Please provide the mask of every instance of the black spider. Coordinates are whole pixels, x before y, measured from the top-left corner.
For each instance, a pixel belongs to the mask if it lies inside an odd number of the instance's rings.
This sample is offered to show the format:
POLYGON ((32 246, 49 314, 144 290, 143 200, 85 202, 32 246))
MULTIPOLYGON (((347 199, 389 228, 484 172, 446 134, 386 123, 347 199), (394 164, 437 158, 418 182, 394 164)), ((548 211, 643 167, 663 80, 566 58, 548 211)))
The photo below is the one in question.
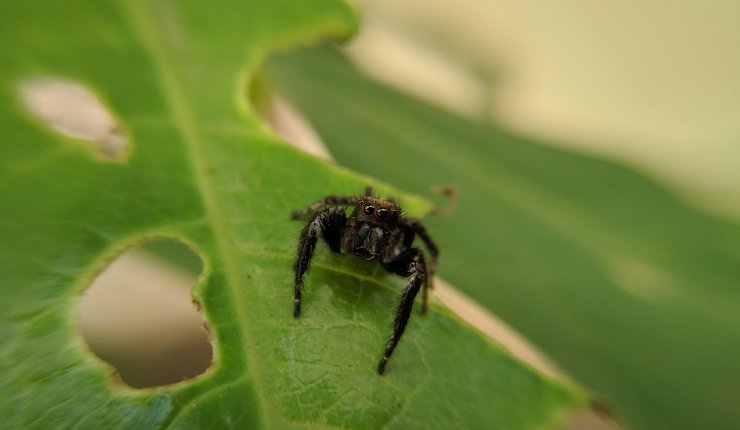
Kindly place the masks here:
POLYGON ((388 272, 409 278, 409 284, 404 288, 394 320, 392 335, 385 348, 385 352, 377 367, 377 372, 383 375, 386 364, 403 334, 411 313, 415 297, 422 286, 422 314, 426 311, 428 289, 432 288, 432 281, 437 265, 438 248, 429 236, 425 228, 418 219, 403 216, 402 209, 398 203, 391 199, 382 199, 372 196, 372 189, 367 186, 364 197, 344 196, 328 196, 304 210, 292 212, 292 218, 296 219, 311 215, 312 219, 301 232, 295 265, 295 285, 294 318, 300 315, 304 273, 308 271, 318 239, 322 238, 335 253, 352 254, 367 260, 377 260, 388 272), (411 246, 417 234, 423 242, 432 256, 428 267, 422 250, 411 246), (349 206, 353 208, 351 215, 347 217, 346 210, 349 206))

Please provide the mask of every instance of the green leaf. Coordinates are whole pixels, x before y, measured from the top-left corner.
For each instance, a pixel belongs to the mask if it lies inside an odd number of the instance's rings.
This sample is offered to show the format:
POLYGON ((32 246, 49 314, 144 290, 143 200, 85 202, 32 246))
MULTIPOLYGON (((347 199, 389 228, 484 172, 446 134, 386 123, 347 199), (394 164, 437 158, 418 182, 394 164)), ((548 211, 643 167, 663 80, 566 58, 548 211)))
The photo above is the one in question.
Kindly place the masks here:
POLYGON ((400 94, 362 77, 334 52, 325 50, 300 51, 276 58, 267 68, 268 76, 300 107, 340 163, 422 193, 433 185, 458 185, 459 193, 458 209, 452 216, 427 221, 444 251, 440 274, 513 325, 553 357, 566 371, 588 386, 634 428, 655 429, 738 428, 740 410, 731 403, 740 397, 740 294, 740 225, 697 211, 653 181, 628 168, 596 158, 555 149, 552 145, 506 131, 499 127, 467 121, 400 94))
MULTIPOLYGON (((0 336, 0 412, 4 428, 177 428, 408 427, 436 428, 467 427, 529 428, 546 426, 584 400, 582 393, 569 385, 544 378, 436 304, 426 316, 415 315, 383 378, 375 373, 402 281, 386 274, 375 265, 334 255, 321 247, 307 281, 303 317, 292 319, 292 263, 301 223, 289 220, 290 211, 305 207, 328 193, 355 193, 371 182, 381 193, 400 194, 394 189, 300 153, 277 139, 258 121, 244 97, 254 66, 275 49, 328 35, 345 36, 355 29, 355 13, 342 1, 192 2, 3 2, 0 8, 0 76, 2 136, 0 147, 0 336), (76 316, 79 296, 110 260, 132 246, 161 236, 183 241, 202 257, 206 269, 192 294, 200 303, 214 343, 214 364, 209 371, 192 381, 150 390, 131 390, 113 380, 110 368, 86 351, 76 316), (72 86, 76 95, 88 88, 110 113, 111 127, 98 132, 73 132, 51 120, 34 90, 72 86)), ((430 206, 414 196, 402 195, 411 213, 422 215, 430 206)))

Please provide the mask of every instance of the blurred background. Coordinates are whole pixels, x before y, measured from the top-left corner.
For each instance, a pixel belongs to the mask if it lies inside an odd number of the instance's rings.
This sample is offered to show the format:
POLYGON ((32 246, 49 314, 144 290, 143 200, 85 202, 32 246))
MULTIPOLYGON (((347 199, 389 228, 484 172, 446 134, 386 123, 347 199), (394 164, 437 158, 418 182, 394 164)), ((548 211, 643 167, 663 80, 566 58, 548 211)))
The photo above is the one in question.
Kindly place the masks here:
POLYGON ((360 0, 363 26, 357 38, 350 42, 345 51, 362 70, 393 86, 471 118, 492 120, 529 135, 547 137, 570 149, 598 154, 632 165, 670 185, 702 206, 736 217, 740 216, 740 10, 740 3, 729 0, 713 0, 702 2, 661 0, 608 2, 527 0, 523 1, 462 0, 454 3, 417 0, 360 0))

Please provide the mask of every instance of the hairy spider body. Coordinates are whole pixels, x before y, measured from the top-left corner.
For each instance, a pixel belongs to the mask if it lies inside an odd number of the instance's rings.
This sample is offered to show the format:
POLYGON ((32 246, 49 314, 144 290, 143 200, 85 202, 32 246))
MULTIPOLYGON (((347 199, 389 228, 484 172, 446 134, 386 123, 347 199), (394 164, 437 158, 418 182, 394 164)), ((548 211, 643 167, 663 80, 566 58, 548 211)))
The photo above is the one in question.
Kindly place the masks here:
POLYGON ((304 210, 293 212, 292 219, 311 216, 311 219, 301 232, 295 265, 294 317, 300 317, 304 275, 308 270, 318 240, 323 239, 332 251, 344 255, 351 254, 370 261, 378 261, 388 272, 408 278, 408 284, 403 290, 393 323, 393 331, 377 368, 378 374, 383 374, 386 364, 404 332, 410 316, 417 293, 422 289, 422 313, 426 312, 428 289, 432 288, 432 281, 437 264, 438 249, 419 220, 404 216, 400 205, 392 199, 383 199, 372 196, 372 189, 367 186, 364 197, 344 196, 328 196, 304 210), (431 255, 431 262, 427 265, 423 251, 411 245, 417 236, 423 241, 431 255), (350 207, 354 208, 348 218, 346 212, 350 207))

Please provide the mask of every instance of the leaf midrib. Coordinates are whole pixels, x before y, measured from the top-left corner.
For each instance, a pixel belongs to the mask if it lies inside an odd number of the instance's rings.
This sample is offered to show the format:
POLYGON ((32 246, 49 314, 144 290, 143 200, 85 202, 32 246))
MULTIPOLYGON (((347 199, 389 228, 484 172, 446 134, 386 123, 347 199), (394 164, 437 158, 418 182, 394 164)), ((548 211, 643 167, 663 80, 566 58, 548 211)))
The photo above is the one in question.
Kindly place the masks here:
MULTIPOLYGON (((254 377, 254 381, 260 388, 265 386, 259 367, 254 345, 247 340, 253 339, 251 325, 246 315, 246 303, 236 289, 238 278, 235 269, 237 264, 225 240, 228 236, 226 223, 214 191, 216 187, 207 171, 205 154, 195 126, 195 117, 188 107, 186 92, 165 46, 162 35, 153 21, 154 13, 151 9, 151 4, 128 0, 128 8, 134 27, 150 53, 164 92, 164 96, 170 111, 172 119, 186 146, 188 156, 205 208, 205 218, 209 220, 214 232, 217 250, 222 259, 227 285, 236 302, 235 311, 243 331, 249 332, 242 336, 244 346, 243 350, 249 372, 254 377)), ((259 389, 256 392, 264 426, 268 428, 276 428, 275 419, 275 412, 263 394, 263 390, 259 389)), ((170 419, 177 420, 178 413, 170 419)))

